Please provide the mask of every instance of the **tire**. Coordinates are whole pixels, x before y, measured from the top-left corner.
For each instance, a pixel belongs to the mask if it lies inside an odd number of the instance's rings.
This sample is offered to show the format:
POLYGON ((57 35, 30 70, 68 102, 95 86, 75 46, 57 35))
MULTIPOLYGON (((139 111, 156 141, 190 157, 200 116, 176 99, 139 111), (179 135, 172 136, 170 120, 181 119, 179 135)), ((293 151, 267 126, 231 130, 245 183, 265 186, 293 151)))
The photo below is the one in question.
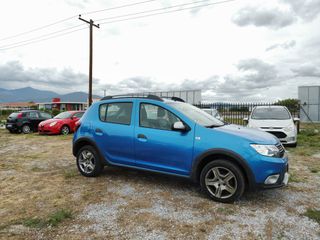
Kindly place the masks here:
POLYGON ((31 133, 31 129, 29 125, 28 124, 24 124, 22 127, 22 131, 24 134, 28 134, 31 133))
POLYGON ((63 135, 68 135, 70 133, 70 129, 67 125, 63 125, 60 130, 60 133, 63 135))
POLYGON ((89 177, 95 177, 99 175, 102 172, 103 168, 100 157, 95 148, 90 145, 87 145, 83 147, 78 151, 76 160, 78 169, 80 173, 84 176, 89 177))
POLYGON ((239 199, 243 195, 245 188, 245 181, 244 176, 242 172, 238 166, 228 160, 224 160, 220 159, 208 163, 202 170, 200 176, 200 182, 201 188, 209 197, 218 202, 231 203, 239 199))

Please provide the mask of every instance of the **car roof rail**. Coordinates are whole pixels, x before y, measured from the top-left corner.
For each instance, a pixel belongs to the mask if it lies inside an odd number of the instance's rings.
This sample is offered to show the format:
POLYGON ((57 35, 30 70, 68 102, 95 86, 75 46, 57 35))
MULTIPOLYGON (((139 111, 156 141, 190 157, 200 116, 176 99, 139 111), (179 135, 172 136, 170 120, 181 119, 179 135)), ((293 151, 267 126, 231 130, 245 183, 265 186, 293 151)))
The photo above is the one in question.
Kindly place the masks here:
POLYGON ((175 96, 169 97, 161 96, 161 98, 164 98, 169 99, 175 101, 181 102, 185 102, 182 98, 176 97, 175 96))
POLYGON ((106 100, 114 99, 127 98, 145 98, 159 101, 163 101, 164 97, 166 99, 169 99, 175 101, 182 102, 186 102, 181 98, 173 96, 172 97, 160 96, 149 94, 148 95, 142 94, 125 94, 123 95, 112 95, 106 96, 101 99, 101 101, 106 100))
POLYGON ((159 101, 163 101, 164 100, 160 97, 155 95, 152 95, 148 94, 150 95, 136 94, 127 94, 123 95, 114 95, 106 96, 101 99, 101 101, 106 100, 112 99, 129 98, 145 98, 159 101))

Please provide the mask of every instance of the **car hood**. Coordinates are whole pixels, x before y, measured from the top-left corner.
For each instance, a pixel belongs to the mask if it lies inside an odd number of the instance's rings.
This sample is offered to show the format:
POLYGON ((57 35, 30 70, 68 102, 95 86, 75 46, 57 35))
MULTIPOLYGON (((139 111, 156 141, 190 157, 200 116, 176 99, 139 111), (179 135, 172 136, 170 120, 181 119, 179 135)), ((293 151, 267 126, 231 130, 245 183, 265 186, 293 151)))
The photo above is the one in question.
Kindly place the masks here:
POLYGON ((251 127, 255 128, 266 127, 270 128, 270 127, 274 128, 276 127, 280 127, 282 128, 287 127, 293 125, 293 123, 292 119, 282 120, 260 120, 250 119, 249 122, 248 126, 251 127))
POLYGON ((43 121, 39 124, 44 125, 49 124, 53 122, 58 122, 62 120, 60 119, 49 119, 44 121, 43 121))
POLYGON ((225 125, 221 127, 215 128, 213 129, 216 131, 223 132, 246 140, 253 143, 264 144, 275 144, 279 142, 279 140, 273 135, 263 131, 251 128, 241 126, 232 124, 228 125, 225 125))

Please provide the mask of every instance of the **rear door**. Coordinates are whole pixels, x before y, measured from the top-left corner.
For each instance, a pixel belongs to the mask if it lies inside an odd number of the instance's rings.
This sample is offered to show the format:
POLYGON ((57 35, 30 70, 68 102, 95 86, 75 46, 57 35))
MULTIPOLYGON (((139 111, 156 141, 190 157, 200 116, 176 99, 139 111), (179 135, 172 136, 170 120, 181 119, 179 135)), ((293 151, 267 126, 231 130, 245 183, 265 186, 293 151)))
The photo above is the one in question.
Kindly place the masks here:
POLYGON ((93 126, 95 142, 97 143, 100 149, 103 153, 105 158, 109 161, 115 164, 122 165, 134 165, 134 147, 133 136, 134 132, 133 119, 133 113, 134 101, 118 101, 116 102, 102 103, 99 107, 99 121, 93 126))
POLYGON ((137 166, 154 170, 169 172, 181 175, 187 175, 190 173, 193 150, 193 141, 194 129, 191 128, 189 131, 178 131, 172 130, 172 125, 178 121, 182 121, 179 117, 164 107, 156 104, 141 102, 138 107, 139 111, 139 116, 136 117, 135 138, 135 153, 137 166))
POLYGON ((30 124, 32 129, 35 131, 37 131, 38 127, 38 124, 42 121, 40 117, 38 112, 34 111, 30 112, 28 112, 27 115, 27 122, 28 120, 30 124))

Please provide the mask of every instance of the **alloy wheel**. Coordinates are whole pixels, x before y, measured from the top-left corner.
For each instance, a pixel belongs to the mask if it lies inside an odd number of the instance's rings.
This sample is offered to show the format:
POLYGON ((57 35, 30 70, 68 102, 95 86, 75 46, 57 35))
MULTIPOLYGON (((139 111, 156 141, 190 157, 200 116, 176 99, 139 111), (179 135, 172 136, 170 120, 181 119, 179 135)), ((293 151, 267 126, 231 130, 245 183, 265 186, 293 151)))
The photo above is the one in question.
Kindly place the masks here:
POLYGON ((224 167, 213 167, 206 173, 205 180, 205 184, 207 189, 213 196, 217 198, 224 199, 231 197, 236 191, 238 186, 237 180, 233 172, 228 169, 224 167))
POLYGON ((29 125, 24 125, 22 128, 22 132, 26 134, 30 133, 31 130, 29 125))
POLYGON ((85 174, 90 174, 94 171, 95 167, 95 159, 94 155, 91 151, 87 150, 84 150, 80 153, 79 158, 79 166, 82 172, 87 173, 85 174))
POLYGON ((69 133, 69 128, 67 126, 63 126, 61 130, 61 133, 64 135, 68 135, 69 133))

